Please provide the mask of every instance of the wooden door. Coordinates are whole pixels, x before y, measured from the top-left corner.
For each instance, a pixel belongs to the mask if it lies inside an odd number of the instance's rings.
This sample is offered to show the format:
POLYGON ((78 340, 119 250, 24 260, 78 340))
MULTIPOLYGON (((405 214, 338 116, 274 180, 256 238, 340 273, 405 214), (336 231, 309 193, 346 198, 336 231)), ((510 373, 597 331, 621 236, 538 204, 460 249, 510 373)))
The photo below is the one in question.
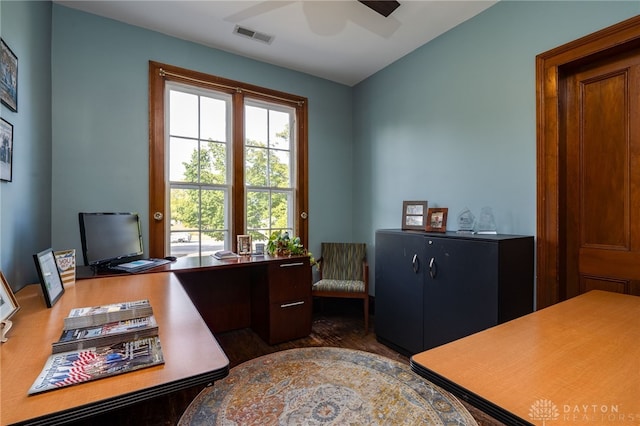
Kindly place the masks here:
POLYGON ((638 129, 638 84, 637 57, 640 50, 640 15, 536 56, 537 124, 537 270, 536 281, 537 291, 536 308, 540 309, 593 288, 640 294, 639 276, 640 224, 638 129))
POLYGON ((566 298, 595 289, 640 295, 640 50, 635 49, 578 68, 567 75, 566 96, 566 206, 567 253, 566 262, 566 298))

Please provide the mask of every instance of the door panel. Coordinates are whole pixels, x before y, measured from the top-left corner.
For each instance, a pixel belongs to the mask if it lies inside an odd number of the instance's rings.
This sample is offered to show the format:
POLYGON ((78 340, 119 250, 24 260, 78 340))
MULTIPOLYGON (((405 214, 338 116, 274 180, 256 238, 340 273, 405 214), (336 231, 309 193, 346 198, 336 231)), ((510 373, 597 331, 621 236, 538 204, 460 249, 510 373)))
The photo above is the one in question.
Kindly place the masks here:
POLYGON ((390 233, 378 232, 376 236, 376 263, 375 267, 376 297, 376 315, 375 332, 378 337, 389 340, 411 354, 423 351, 423 301, 424 281, 425 237, 419 234, 413 235, 399 235, 390 233))
POLYGON ((425 240, 427 244, 426 257, 424 315, 424 349, 429 349, 498 324, 498 262, 497 243, 429 237, 425 240))
POLYGON ((634 293, 640 282, 640 208, 640 134, 639 105, 640 52, 636 50, 582 67, 574 71, 567 80, 566 199, 567 256, 566 263, 567 298, 595 288, 624 293, 634 293))

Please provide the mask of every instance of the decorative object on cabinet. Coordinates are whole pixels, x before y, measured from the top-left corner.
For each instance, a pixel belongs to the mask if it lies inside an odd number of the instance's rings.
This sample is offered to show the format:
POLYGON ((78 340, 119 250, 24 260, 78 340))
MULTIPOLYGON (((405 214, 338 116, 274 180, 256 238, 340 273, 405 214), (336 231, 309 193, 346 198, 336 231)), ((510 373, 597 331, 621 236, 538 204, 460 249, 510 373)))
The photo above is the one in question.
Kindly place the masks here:
POLYGON ((13 147, 13 125, 5 120, 0 118, 0 180, 9 182, 12 181, 13 147))
POLYGON ((250 255, 252 251, 251 235, 238 235, 237 238, 237 250, 239 255, 250 255))
POLYGON ((532 312, 534 289, 534 240, 532 236, 458 234, 452 231, 439 235, 388 229, 376 231, 375 254, 376 311, 375 332, 378 340, 402 353, 414 354, 449 342, 532 312))
POLYGON ((479 234, 497 234, 497 229, 494 215, 492 211, 491 207, 482 207, 479 218, 477 224, 477 228, 476 232, 479 234))
POLYGON ((49 248, 39 253, 33 255, 36 267, 42 288, 45 301, 48 308, 51 308, 59 299, 65 291, 53 251, 49 248))
POLYGON ((4 343, 7 341, 6 334, 12 327, 12 322, 8 319, 19 310, 19 305, 14 295, 10 286, 2 272, 0 270, 0 342, 4 343))
POLYGON ((5 39, 0 39, 0 101, 12 111, 17 112, 18 68, 18 58, 8 46, 4 40, 5 39))
POLYGON ((317 282, 313 284, 312 293, 313 297, 344 298, 354 298, 363 300, 365 334, 368 333, 369 301, 368 265, 366 257, 366 243, 338 243, 322 242, 321 247, 321 256, 317 261, 320 274, 317 282))
POLYGON ((425 224, 425 216, 427 209, 428 201, 403 201, 402 224, 402 229, 407 229, 424 230, 425 224))
POLYGON ((463 234, 473 234, 474 232, 475 221, 475 217, 471 211, 466 207, 458 214, 457 219, 458 228, 457 232, 463 234))
POLYGON ((447 218, 448 208, 429 208, 428 210, 426 226, 425 229, 429 232, 446 232, 447 218))

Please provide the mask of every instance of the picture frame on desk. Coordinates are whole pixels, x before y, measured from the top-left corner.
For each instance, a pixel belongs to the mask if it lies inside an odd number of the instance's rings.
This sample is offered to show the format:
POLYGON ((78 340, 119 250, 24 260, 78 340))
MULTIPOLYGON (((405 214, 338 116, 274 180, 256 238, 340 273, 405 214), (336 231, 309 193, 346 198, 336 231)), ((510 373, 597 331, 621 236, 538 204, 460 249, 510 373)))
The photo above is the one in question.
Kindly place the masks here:
POLYGON ((428 232, 446 232, 447 216, 448 208, 428 208, 427 220, 425 230, 428 232))
POLYGON ((424 230, 425 226, 425 220, 428 203, 427 201, 403 201, 402 226, 402 230, 424 230))
POLYGON ((10 286, 2 272, 0 270, 0 342, 4 343, 7 341, 6 334, 12 326, 12 323, 9 319, 18 311, 20 307, 10 286))
POLYGON ((36 267, 42 288, 45 301, 47 307, 50 308, 58 301, 65 291, 53 250, 50 248, 33 255, 36 267))
POLYGON ((244 256, 251 255, 252 249, 252 237, 249 235, 237 235, 237 249, 238 255, 244 256))

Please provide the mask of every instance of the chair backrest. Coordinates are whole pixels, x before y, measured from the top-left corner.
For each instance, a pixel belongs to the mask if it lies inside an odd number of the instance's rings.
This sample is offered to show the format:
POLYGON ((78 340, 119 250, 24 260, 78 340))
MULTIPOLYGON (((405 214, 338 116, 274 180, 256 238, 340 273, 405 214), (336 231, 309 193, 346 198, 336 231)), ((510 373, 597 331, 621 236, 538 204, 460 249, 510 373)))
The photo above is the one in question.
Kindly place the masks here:
POLYGON ((362 243, 326 243, 324 241, 321 245, 322 267, 322 279, 347 280, 364 280, 363 275, 363 262, 366 258, 366 244, 362 243))

